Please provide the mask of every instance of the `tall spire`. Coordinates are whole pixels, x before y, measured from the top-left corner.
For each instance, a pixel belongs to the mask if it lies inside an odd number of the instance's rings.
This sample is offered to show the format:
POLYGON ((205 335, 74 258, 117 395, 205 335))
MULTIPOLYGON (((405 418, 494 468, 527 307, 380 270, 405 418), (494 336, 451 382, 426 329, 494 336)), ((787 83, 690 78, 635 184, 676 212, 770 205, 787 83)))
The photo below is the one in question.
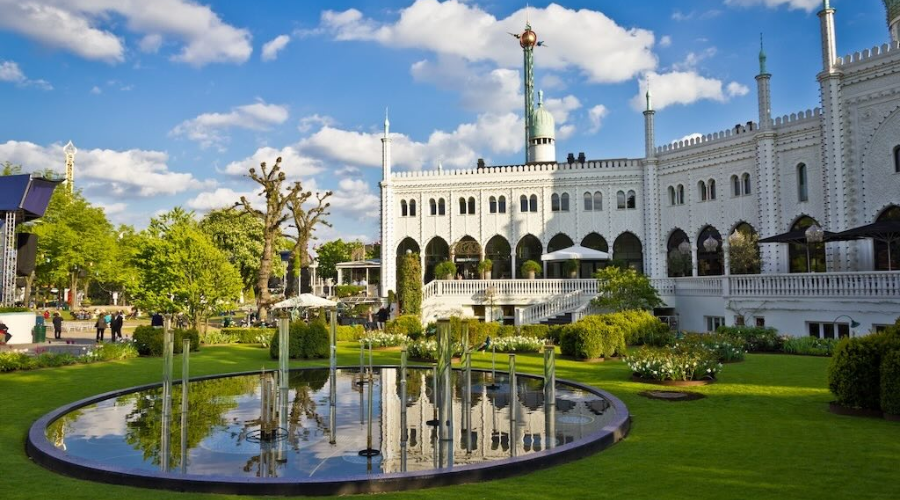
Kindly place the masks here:
POLYGON ((388 114, 388 109, 386 106, 385 110, 384 131, 384 136, 385 138, 389 137, 389 130, 390 124, 388 114))
POLYGON ((836 51, 836 42, 834 17, 835 11, 830 5, 829 0, 823 0, 823 8, 818 14, 820 20, 823 72, 828 73, 835 73, 834 64, 837 56, 836 51))
POLYGON ((530 131, 533 123, 534 107, 534 99, 533 50, 535 46, 540 46, 544 43, 538 41, 536 33, 532 31, 531 26, 527 19, 527 8, 525 29, 521 34, 509 33, 518 40, 520 46, 523 50, 524 68, 524 93, 525 107, 524 111, 525 125, 525 139, 526 163, 532 161, 529 151, 529 146, 531 142, 530 131))
POLYGON ((759 58, 760 70, 759 75, 767 74, 766 65, 767 57, 764 50, 763 38, 763 34, 760 32, 760 47, 759 58))
POLYGON ((646 98, 646 111, 653 111, 652 105, 650 83, 650 82, 648 77, 647 86, 647 91, 645 96, 646 98))

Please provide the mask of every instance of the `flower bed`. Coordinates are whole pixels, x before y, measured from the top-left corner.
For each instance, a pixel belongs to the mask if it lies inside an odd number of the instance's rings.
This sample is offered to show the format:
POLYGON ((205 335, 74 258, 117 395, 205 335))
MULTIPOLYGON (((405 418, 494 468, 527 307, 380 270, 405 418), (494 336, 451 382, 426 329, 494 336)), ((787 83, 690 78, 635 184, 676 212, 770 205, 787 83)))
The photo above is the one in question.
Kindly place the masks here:
POLYGON ((791 337, 784 340, 783 348, 785 353, 800 355, 825 356, 832 356, 833 353, 839 341, 836 339, 822 339, 815 337, 791 337))
POLYGON ((542 351, 546 341, 535 337, 519 336, 504 337, 493 339, 492 346, 497 352, 515 352, 536 353, 542 351))
POLYGON ((700 333, 691 333, 685 335, 683 338, 675 343, 675 347, 682 346, 695 346, 705 348, 715 353, 719 361, 724 363, 742 361, 744 360, 745 350, 745 342, 742 338, 729 335, 714 333, 698 334, 700 333))
POLYGON ((0 372, 4 372, 63 366, 75 364, 86 364, 101 361, 117 360, 133 358, 138 356, 138 352, 133 342, 116 342, 97 345, 83 348, 79 354, 65 353, 58 353, 43 351, 39 347, 33 356, 23 350, 0 352, 0 372))
POLYGON ((683 345, 678 347, 670 348, 665 347, 661 348, 643 347, 628 355, 625 361, 632 371, 635 377, 643 380, 654 381, 694 381, 714 379, 723 367, 719 362, 716 353, 701 346, 691 345, 683 345))
POLYGON ((402 334, 395 334, 379 332, 370 332, 365 336, 360 338, 359 342, 364 345, 368 345, 371 343, 373 348, 395 347, 404 345, 410 342, 409 336, 402 334))
MULTIPOLYGON (((433 340, 428 340, 424 341, 418 341, 408 344, 407 349, 408 356, 414 359, 426 361, 435 362, 438 360, 438 348, 437 341, 433 340)), ((453 352, 452 356, 456 357, 460 355, 462 351, 462 344, 454 343, 452 352, 453 352)))

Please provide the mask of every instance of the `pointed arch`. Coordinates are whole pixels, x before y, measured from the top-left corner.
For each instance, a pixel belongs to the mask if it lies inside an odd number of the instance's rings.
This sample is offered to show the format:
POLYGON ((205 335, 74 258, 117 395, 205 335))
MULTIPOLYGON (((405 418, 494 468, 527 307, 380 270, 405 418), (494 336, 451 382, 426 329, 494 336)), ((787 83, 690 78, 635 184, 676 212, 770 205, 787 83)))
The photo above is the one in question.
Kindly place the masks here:
MULTIPOLYGON (((789 272, 794 273, 821 272, 826 272, 826 259, 825 244, 822 242, 818 243, 788 243, 789 265, 789 272)), ((814 224, 820 227, 822 226, 813 218, 806 215, 802 215, 795 220, 790 229, 792 231, 804 231, 814 224)))
POLYGON ((677 277, 690 276, 693 274, 692 251, 691 245, 687 234, 681 228, 675 228, 670 234, 667 243, 667 272, 669 277, 677 277))
MULTIPOLYGON (((881 271, 892 270, 900 270, 900 240, 895 239, 892 241, 878 238, 880 239, 874 239, 875 270, 881 271)), ((892 205, 885 208, 877 217, 876 222, 896 221, 900 221, 900 206, 892 205)))
POLYGON ((697 271, 699 276, 711 276, 724 275, 724 251, 722 239, 720 232, 713 225, 707 225, 702 229, 698 235, 696 246, 697 250, 697 271))
POLYGON ((516 258, 515 265, 517 270, 521 269, 522 264, 529 260, 533 260, 539 262, 543 250, 543 246, 538 238, 531 234, 527 234, 520 239, 516 247, 516 258))
POLYGON ((631 268, 643 273, 643 252, 641 240, 635 234, 626 231, 620 234, 615 240, 613 246, 613 258, 618 261, 622 261, 627 267, 631 268))
POLYGON ((492 279, 510 279, 512 275, 511 272, 511 248, 510 244, 506 238, 499 235, 495 235, 489 240, 485 246, 485 258, 490 259, 492 263, 491 276, 492 279))
POLYGON ((425 259, 424 282, 427 283, 435 279, 434 273, 434 269, 437 264, 450 259, 450 251, 448 243, 442 237, 435 236, 425 245, 425 259))
MULTIPOLYGON (((582 247, 609 253, 609 247, 605 238, 596 232, 591 232, 584 237, 580 243, 582 247)), ((580 278, 591 278, 597 270, 607 267, 608 261, 604 260, 582 260, 580 264, 580 278)))
POLYGON ((759 274, 761 270, 760 255, 760 251, 758 241, 758 233, 752 225, 744 221, 741 221, 734 225, 728 237, 731 257, 730 262, 730 270, 731 274, 759 274))
POLYGON ((459 239, 453 246, 451 254, 456 265, 458 274, 467 279, 473 279, 478 277, 477 267, 481 259, 482 249, 480 244, 473 237, 466 235, 459 239))

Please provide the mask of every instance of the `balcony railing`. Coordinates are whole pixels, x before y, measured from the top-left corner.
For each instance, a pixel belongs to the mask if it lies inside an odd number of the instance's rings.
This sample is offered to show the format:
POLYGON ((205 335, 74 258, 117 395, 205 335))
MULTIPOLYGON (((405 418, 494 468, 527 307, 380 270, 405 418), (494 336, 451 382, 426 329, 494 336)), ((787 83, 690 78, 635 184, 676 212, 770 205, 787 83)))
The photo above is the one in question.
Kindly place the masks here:
POLYGON ((584 305, 591 297, 580 290, 572 292, 555 297, 547 301, 523 308, 517 309, 516 325, 534 324, 544 320, 566 312, 570 312, 584 305))
POLYGON ((495 298, 526 297, 544 297, 567 294, 579 290, 588 295, 597 295, 597 279, 539 279, 537 280, 436 280, 429 283, 423 288, 423 300, 427 300, 433 297, 469 297, 484 296, 487 289, 492 288, 495 298))
POLYGON ((885 272, 811 273, 741 275, 706 277, 666 278, 650 280, 661 295, 706 296, 788 298, 805 297, 814 298, 900 298, 900 271, 885 272))

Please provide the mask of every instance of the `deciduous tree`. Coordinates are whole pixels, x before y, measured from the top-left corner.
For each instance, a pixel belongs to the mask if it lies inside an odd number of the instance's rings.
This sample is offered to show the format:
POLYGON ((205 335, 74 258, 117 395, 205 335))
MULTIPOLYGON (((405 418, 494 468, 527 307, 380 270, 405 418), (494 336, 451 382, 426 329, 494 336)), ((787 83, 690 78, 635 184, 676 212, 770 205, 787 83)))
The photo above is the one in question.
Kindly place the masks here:
POLYGON ((304 209, 304 204, 313 197, 313 192, 307 191, 298 195, 296 200, 288 204, 288 208, 292 215, 294 226, 298 232, 290 253, 290 273, 292 278, 285 285, 285 296, 295 296, 299 291, 295 289, 301 269, 309 265, 309 242, 316 239, 314 234, 317 224, 332 227, 323 217, 330 215, 327 210, 331 203, 324 201, 332 195, 331 190, 323 193, 315 193, 316 205, 304 209))
POLYGON ((637 309, 650 310, 663 304, 656 290, 652 285, 647 277, 633 269, 625 269, 610 266, 596 272, 594 277, 598 279, 598 296, 592 301, 597 307, 608 308, 618 311, 637 309))

